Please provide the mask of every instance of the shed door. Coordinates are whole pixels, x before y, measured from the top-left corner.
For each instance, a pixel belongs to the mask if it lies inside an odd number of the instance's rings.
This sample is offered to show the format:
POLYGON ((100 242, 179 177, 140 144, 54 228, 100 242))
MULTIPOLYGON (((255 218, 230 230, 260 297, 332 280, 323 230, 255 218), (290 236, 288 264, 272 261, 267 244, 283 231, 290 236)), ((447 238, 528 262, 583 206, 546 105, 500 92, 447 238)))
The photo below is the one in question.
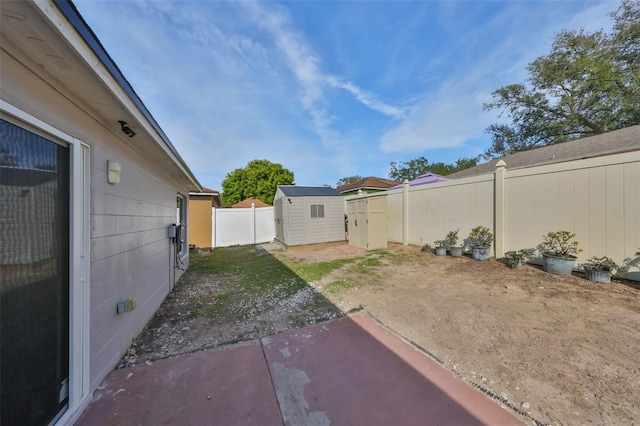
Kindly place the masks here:
POLYGON ((60 145, 6 121, 0 120, 0 216, 2 220, 2 243, 0 247, 0 265, 2 278, 0 282, 1 338, 1 424, 47 425, 66 409, 68 402, 69 354, 70 248, 70 147, 60 145))
POLYGON ((275 216, 274 220, 275 220, 276 239, 284 243, 284 238, 283 203, 283 198, 279 199, 275 200, 275 216))
POLYGON ((359 200, 357 203, 357 212, 356 216, 358 221, 357 231, 358 235, 359 247, 367 249, 369 244, 368 237, 368 229, 367 200, 359 200))
POLYGON ((368 228, 367 223, 367 209, 366 200, 358 200, 356 201, 350 201, 348 206, 349 216, 349 243, 354 246, 365 249, 367 248, 367 232, 368 228))
POLYGON ((376 197, 368 200, 368 250, 386 249, 388 246, 388 231, 387 229, 388 225, 387 220, 386 197, 376 197))

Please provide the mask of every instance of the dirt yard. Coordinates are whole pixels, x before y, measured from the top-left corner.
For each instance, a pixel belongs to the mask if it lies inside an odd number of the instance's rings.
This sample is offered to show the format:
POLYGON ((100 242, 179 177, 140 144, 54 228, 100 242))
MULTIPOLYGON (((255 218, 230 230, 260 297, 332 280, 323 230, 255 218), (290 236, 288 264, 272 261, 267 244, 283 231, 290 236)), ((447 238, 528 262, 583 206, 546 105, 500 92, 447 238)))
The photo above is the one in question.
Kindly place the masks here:
POLYGON ((386 251, 367 253, 346 253, 338 247, 273 252, 274 256, 293 270, 307 264, 330 264, 350 258, 307 287, 291 292, 290 297, 272 303, 273 307, 253 315, 234 316, 231 312, 220 317, 193 317, 185 307, 199 288, 235 281, 232 276, 191 276, 171 294, 157 315, 130 350, 127 363, 139 362, 190 350, 276 333, 292 327, 334 318, 359 306, 398 334, 418 346, 471 385, 495 396, 530 420, 548 424, 640 424, 640 286, 627 282, 615 282, 605 285, 592 284, 579 276, 561 277, 548 274, 534 266, 511 269, 497 261, 478 262, 468 258, 437 257, 418 248, 395 245, 386 251), (190 296, 179 296, 186 289, 190 296))

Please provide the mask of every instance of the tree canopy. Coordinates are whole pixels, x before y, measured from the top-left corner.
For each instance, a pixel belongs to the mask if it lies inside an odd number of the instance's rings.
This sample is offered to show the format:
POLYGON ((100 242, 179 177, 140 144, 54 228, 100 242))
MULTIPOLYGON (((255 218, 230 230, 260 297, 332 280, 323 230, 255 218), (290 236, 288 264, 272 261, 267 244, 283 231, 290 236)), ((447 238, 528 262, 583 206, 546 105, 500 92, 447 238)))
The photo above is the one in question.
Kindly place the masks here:
POLYGON ((267 160, 251 160, 245 168, 240 168, 228 173, 222 183, 222 204, 226 207, 241 201, 247 198, 254 197, 268 204, 273 204, 274 197, 278 185, 290 185, 294 184, 294 174, 282 166, 281 164, 273 163, 267 160))
POLYGON ((498 110, 509 118, 511 123, 494 123, 486 129, 492 136, 492 145, 483 155, 486 159, 499 157, 517 152, 623 128, 640 123, 640 0, 623 0, 619 7, 609 15, 615 20, 610 34, 602 31, 568 30, 562 31, 556 35, 549 54, 540 57, 528 65, 529 78, 526 83, 513 84, 499 88, 492 95, 492 101, 484 105, 485 110, 498 110))
POLYGON ((556 35, 549 54, 540 57, 527 66, 529 77, 526 82, 502 87, 492 93, 492 101, 484 105, 485 110, 498 110, 507 116, 511 123, 497 123, 487 127, 487 132, 492 135, 492 146, 482 155, 487 159, 499 157, 513 153, 640 124, 640 0, 623 0, 618 8, 610 14, 614 22, 611 32, 576 30, 565 30, 556 35))
POLYGON ((364 178, 358 175, 354 175, 354 176, 345 177, 340 179, 336 184, 336 188, 345 185, 353 183, 359 181, 363 179, 364 178))
POLYGON ((419 176, 429 172, 441 175, 447 175, 477 165, 477 158, 461 158, 452 164, 446 164, 442 162, 431 163, 423 156, 406 162, 391 162, 389 175, 391 179, 399 181, 412 180, 419 176))

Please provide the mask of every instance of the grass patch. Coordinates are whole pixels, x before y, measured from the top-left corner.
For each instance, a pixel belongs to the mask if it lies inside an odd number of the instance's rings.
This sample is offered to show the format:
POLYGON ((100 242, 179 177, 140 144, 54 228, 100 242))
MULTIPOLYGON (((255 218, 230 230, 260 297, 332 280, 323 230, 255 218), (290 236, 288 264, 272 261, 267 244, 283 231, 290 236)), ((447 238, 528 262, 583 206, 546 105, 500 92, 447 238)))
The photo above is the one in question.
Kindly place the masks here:
POLYGON ((277 284, 287 283, 284 296, 288 296, 295 293, 306 285, 305 281, 299 277, 284 264, 270 254, 255 251, 254 246, 237 246, 214 249, 205 262, 196 262, 195 271, 205 274, 229 274, 239 278, 238 283, 239 288, 249 291, 260 293, 271 290, 277 284))
POLYGON ((190 308, 191 315, 196 316, 202 315, 215 316, 225 311, 231 311, 246 317, 254 316, 270 309, 280 302, 288 299, 306 287, 308 280, 271 254, 256 251, 254 246, 235 246, 214 249, 211 254, 203 259, 200 254, 192 254, 190 258, 190 269, 193 273, 209 275, 225 275, 234 276, 233 285, 223 289, 225 293, 221 296, 215 294, 211 296, 215 303, 199 300, 194 300, 190 308))
POLYGON ((333 294, 338 293, 342 290, 354 288, 358 287, 360 282, 355 279, 351 277, 348 277, 343 279, 334 281, 326 285, 325 288, 326 291, 333 294))
MULTIPOLYGON (((196 252, 190 255, 190 272, 197 274, 215 275, 220 274, 234 276, 233 283, 229 288, 218 289, 216 293, 192 298, 188 304, 190 315, 196 317, 204 315, 214 317, 224 312, 235 312, 247 318, 270 309, 280 302, 289 299, 307 286, 309 282, 316 282, 338 269, 342 277, 326 286, 327 291, 334 292, 363 285, 377 284, 380 280, 375 270, 396 256, 386 251, 374 251, 355 257, 312 263, 291 259, 284 256, 274 256, 268 253, 256 251, 254 246, 236 246, 214 249, 208 257, 196 252)), ((327 304, 326 300, 319 298, 303 308, 309 313, 327 304)))
POLYGON ((323 277, 347 264, 355 262, 357 258, 349 258, 345 259, 338 259, 326 262, 308 263, 288 263, 289 268, 298 276, 307 282, 312 282, 320 280, 323 277))

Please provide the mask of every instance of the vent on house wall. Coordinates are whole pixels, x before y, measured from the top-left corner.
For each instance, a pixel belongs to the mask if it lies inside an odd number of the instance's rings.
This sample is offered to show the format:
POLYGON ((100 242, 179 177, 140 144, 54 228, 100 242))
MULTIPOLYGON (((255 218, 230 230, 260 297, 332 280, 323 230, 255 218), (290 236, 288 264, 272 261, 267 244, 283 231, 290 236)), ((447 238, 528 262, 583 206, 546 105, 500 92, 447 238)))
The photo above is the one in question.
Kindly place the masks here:
POLYGON ((70 70, 71 68, 64 58, 54 49, 46 41, 39 33, 32 28, 28 21, 28 18, 19 14, 3 10, 2 15, 9 22, 34 46, 48 58, 50 62, 54 64, 58 68, 62 70, 70 70))

